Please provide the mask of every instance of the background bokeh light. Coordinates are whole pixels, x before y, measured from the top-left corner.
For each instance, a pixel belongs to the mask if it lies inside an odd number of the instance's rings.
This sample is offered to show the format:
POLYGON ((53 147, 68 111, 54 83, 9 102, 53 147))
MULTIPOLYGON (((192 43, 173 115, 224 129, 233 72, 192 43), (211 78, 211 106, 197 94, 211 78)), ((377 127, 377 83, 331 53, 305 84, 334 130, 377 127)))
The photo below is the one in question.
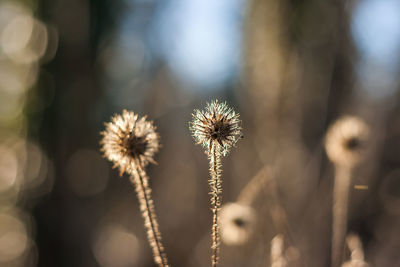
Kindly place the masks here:
MULTIPOLYGON (((160 134, 162 146, 156 158, 157 164, 148 167, 155 205, 166 249, 172 266, 209 266, 210 218, 208 187, 208 164, 202 149, 194 145, 187 126, 194 108, 202 108, 206 102, 217 98, 228 103, 241 115, 245 137, 223 162, 223 203, 234 202, 247 183, 267 164, 272 167, 276 184, 274 195, 286 213, 293 243, 286 250, 292 266, 329 266, 333 170, 322 147, 326 130, 333 121, 345 114, 360 116, 370 125, 372 140, 370 156, 355 172, 350 200, 348 229, 361 237, 366 261, 373 266, 399 266, 400 226, 400 2, 396 0, 321 1, 265 0, 1 0, 0 5, 0 267, 111 267, 154 266, 134 190, 126 176, 121 176, 101 154, 99 142, 104 125, 114 113, 127 109, 153 120, 160 134)), ((271 191, 260 189, 254 200, 253 208, 260 218, 251 240, 240 246, 221 245, 221 266, 269 266, 271 243, 278 230, 270 213, 271 191)))
POLYGON ((400 2, 393 0, 385 0, 381 1, 373 0, 360 1, 355 8, 352 23, 352 30, 355 43, 360 52, 359 75, 360 81, 364 88, 372 97, 377 98, 388 97, 395 93, 398 82, 397 74, 399 70, 400 62, 400 2))

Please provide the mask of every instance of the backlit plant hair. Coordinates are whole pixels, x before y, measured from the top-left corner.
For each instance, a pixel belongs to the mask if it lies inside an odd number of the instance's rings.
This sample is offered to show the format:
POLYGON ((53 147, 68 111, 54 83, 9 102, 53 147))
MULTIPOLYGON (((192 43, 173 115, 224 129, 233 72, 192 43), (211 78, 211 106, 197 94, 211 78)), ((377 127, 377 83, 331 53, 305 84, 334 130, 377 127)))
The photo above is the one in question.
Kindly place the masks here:
POLYGON ((221 204, 222 185, 221 180, 221 156, 226 156, 229 152, 230 148, 235 145, 238 140, 242 137, 241 126, 241 122, 239 118, 239 114, 232 109, 228 107, 226 103, 221 103, 217 100, 207 103, 205 110, 195 110, 192 116, 192 120, 188 125, 197 144, 201 144, 205 149, 208 156, 210 167, 210 178, 209 180, 213 218, 212 223, 212 254, 211 259, 213 267, 217 266, 219 250, 220 238, 218 221, 219 211, 221 204))
POLYGON ((335 167, 335 173, 333 195, 333 213, 332 236, 331 267, 339 267, 341 263, 347 225, 347 216, 349 192, 352 172, 359 162, 364 158, 369 137, 369 127, 360 118, 352 116, 345 116, 334 123, 328 130, 325 139, 325 146, 328 157, 335 167))
POLYGON ((101 151, 104 152, 104 156, 114 164, 112 168, 119 168, 121 177, 124 172, 130 175, 130 181, 134 186, 139 200, 141 213, 144 219, 144 225, 147 231, 147 237, 153 252, 154 260, 158 265, 164 267, 169 266, 162 242, 153 202, 149 185, 149 178, 145 171, 145 167, 150 163, 155 163, 153 159, 155 154, 159 149, 159 136, 152 121, 147 121, 145 116, 139 119, 137 115, 124 109, 122 115, 116 114, 111 118, 111 122, 105 123, 106 129, 101 134, 103 137, 100 143, 102 147, 101 151))

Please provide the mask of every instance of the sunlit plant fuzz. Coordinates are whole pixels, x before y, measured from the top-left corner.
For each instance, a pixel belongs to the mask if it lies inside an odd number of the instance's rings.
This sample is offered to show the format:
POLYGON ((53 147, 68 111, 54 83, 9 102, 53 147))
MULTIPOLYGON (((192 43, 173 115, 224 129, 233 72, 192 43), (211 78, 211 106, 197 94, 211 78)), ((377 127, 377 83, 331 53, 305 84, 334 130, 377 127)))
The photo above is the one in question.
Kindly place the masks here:
POLYGON ((210 152, 214 144, 219 144, 219 149, 224 156, 227 155, 231 147, 235 145, 242 135, 241 129, 241 122, 239 118, 239 114, 232 109, 228 107, 226 103, 220 103, 216 100, 210 103, 207 103, 207 107, 204 111, 196 109, 192 115, 193 119, 190 125, 190 129, 197 144, 201 144, 205 148, 207 152, 210 152))
POLYGON ((106 158, 114 163, 113 168, 119 167, 121 176, 125 172, 131 174, 137 168, 136 164, 139 164, 142 168, 148 165, 148 163, 155 163, 153 158, 159 149, 159 136, 157 132, 155 132, 155 127, 152 122, 146 120, 146 116, 139 119, 137 114, 123 110, 122 115, 116 114, 111 118, 111 122, 105 123, 106 129, 102 132, 103 138, 101 141, 102 149, 106 158))
POLYGON ((205 148, 210 164, 210 177, 209 181, 210 189, 212 211, 213 215, 212 226, 212 254, 211 259, 213 267, 217 266, 218 262, 220 239, 219 226, 218 222, 219 216, 219 210, 221 206, 222 183, 221 180, 221 156, 227 155, 231 147, 233 147, 242 136, 241 122, 239 118, 239 114, 232 109, 228 107, 226 103, 220 103, 216 100, 208 103, 205 110, 195 110, 192 115, 193 119, 188 125, 197 144, 201 144, 205 148))
POLYGON ((150 163, 155 163, 153 158, 155 154, 159 149, 159 136, 152 121, 147 121, 145 116, 139 119, 137 114, 124 110, 122 115, 117 114, 112 117, 110 123, 105 123, 106 129, 101 133, 103 138, 100 142, 104 156, 114 164, 113 168, 118 167, 121 175, 125 172, 130 175, 130 180, 134 186, 139 200, 141 213, 144 219, 144 225, 147 231, 148 240, 153 251, 154 261, 160 266, 167 267, 168 263, 161 240, 161 236, 159 228, 149 185, 149 178, 145 171, 145 167, 150 163))

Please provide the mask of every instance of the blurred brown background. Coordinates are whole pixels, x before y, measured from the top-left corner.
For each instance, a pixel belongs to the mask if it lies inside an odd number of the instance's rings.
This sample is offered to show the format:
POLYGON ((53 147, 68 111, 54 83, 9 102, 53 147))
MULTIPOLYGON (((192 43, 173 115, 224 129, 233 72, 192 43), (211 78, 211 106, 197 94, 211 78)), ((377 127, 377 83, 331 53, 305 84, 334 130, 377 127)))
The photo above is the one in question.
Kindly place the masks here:
MULTIPOLYGON (((8 0, 0 2, 0 266, 81 267, 97 267, 154 266, 145 235, 134 190, 126 177, 121 178, 99 151, 100 132, 112 114, 128 109, 152 119, 158 127, 163 147, 156 157, 158 164, 148 168, 157 213, 167 253, 172 266, 209 266, 211 216, 208 191, 208 162, 201 147, 194 145, 187 126, 194 108, 202 108, 206 102, 215 99, 225 100, 241 115, 245 137, 223 162, 223 202, 232 202, 255 174, 266 164, 274 167, 279 200, 287 214, 292 238, 304 266, 329 266, 330 253, 333 168, 324 151, 323 138, 328 125, 345 113, 359 116, 370 124, 373 140, 370 157, 355 171, 353 184, 369 186, 367 190, 350 189, 349 230, 360 235, 368 262, 373 266, 400 266, 400 123, 399 118, 400 2, 396 0, 358 0, 350 1, 328 0, 220 0, 8 0)), ((278 232, 267 209, 268 192, 261 192, 254 205, 260 219, 256 234, 245 246, 221 247, 221 266, 269 266, 270 241, 278 232)))

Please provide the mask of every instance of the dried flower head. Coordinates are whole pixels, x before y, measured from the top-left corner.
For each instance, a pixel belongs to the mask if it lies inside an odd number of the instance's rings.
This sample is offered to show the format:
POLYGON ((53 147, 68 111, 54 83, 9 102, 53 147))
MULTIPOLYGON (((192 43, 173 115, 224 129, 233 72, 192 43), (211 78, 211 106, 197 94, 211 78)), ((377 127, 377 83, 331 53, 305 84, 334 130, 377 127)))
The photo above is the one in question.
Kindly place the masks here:
POLYGON ((252 207, 238 203, 227 203, 221 208, 220 217, 221 237, 223 242, 227 245, 241 245, 245 243, 249 240, 253 233, 255 229, 256 225, 256 213, 252 207))
POLYGON ((361 160, 365 151, 367 141, 368 143, 369 133, 369 128, 365 122, 356 117, 350 116, 346 116, 335 122, 329 129, 326 135, 325 144, 328 157, 334 163, 341 166, 353 166, 361 160))
POLYGON ((149 162, 155 163, 153 159, 154 155, 159 149, 159 136, 157 132, 155 132, 156 127, 154 126, 152 121, 147 121, 146 116, 138 119, 138 115, 123 109, 122 115, 116 114, 111 118, 111 122, 105 123, 106 129, 101 133, 103 137, 100 143, 102 147, 105 157, 114 163, 114 168, 119 167, 121 176, 126 170, 130 175, 138 167, 144 168, 149 162))
POLYGON ((212 144, 218 144, 221 146, 222 154, 226 155, 231 147, 235 145, 239 138, 242 137, 241 126, 241 122, 239 118, 239 114, 232 109, 228 107, 226 103, 220 103, 216 100, 209 103, 208 102, 205 111, 195 110, 192 115, 193 119, 190 123, 190 129, 197 144, 202 144, 207 151, 211 151, 212 144))

